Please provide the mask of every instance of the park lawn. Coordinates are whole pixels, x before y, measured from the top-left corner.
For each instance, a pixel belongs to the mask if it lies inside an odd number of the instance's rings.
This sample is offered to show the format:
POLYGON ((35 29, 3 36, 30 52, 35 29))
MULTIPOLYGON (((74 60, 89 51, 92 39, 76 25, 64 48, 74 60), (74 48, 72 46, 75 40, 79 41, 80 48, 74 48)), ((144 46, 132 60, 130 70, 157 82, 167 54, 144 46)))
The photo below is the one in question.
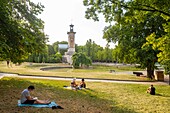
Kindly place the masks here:
POLYGON ((110 66, 98 65, 94 64, 93 67, 93 68, 97 70, 100 70, 105 71, 103 70, 107 71, 110 70, 114 70, 119 72, 124 71, 140 71, 145 69, 138 68, 132 65, 114 65, 110 66))
MULTIPOLYGON (((18 66, 12 65, 14 66, 9 68, 6 66, 6 62, 1 62, 0 65, 0 72, 6 72, 22 74, 35 75, 53 76, 68 77, 86 78, 93 78, 106 79, 110 79, 127 80, 138 80, 145 81, 143 80, 150 81, 145 77, 137 77, 134 75, 120 75, 113 72, 114 73, 110 73, 109 70, 113 70, 117 67, 100 66, 94 66, 94 69, 69 69, 67 68, 59 69, 44 71, 40 70, 40 68, 48 67, 61 66, 65 66, 65 64, 49 64, 47 63, 43 64, 39 63, 34 63, 31 65, 28 63, 23 63, 22 65, 18 66)), ((125 68, 124 66, 123 70, 125 68)), ((131 69, 131 68, 132 67, 128 68, 131 69)), ((127 66, 126 68, 128 69, 127 66)), ((66 66, 68 66, 67 64, 66 66)))
POLYGON ((94 82, 86 82, 89 89, 85 90, 80 90, 76 91, 72 90, 68 90, 63 88, 64 85, 69 85, 71 81, 62 81, 48 80, 34 79, 30 79, 10 78, 7 77, 0 79, 0 96, 1 100, 0 107, 0 113, 22 113, 26 112, 31 113, 51 113, 55 112, 66 113, 119 113, 151 113, 155 112, 156 113, 168 113, 170 110, 170 92, 169 94, 170 87, 163 85, 155 85, 157 95, 154 96, 146 93, 146 88, 147 90, 148 85, 131 84, 104 83, 94 82), (30 85, 34 85, 36 89, 31 95, 36 96, 40 99, 50 99, 56 102, 64 108, 63 110, 59 109, 53 110, 49 108, 44 108, 22 107, 17 107, 17 101, 20 97, 20 94, 23 89, 30 85))

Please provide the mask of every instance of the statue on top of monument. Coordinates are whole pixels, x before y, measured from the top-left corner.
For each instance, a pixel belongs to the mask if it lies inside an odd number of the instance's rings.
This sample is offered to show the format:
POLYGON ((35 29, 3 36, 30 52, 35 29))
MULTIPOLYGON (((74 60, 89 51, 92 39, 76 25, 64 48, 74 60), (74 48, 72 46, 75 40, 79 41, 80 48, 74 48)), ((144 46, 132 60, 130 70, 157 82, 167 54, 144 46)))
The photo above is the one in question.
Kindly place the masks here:
POLYGON ((73 27, 75 26, 71 24, 70 27, 70 32, 73 32, 73 27))

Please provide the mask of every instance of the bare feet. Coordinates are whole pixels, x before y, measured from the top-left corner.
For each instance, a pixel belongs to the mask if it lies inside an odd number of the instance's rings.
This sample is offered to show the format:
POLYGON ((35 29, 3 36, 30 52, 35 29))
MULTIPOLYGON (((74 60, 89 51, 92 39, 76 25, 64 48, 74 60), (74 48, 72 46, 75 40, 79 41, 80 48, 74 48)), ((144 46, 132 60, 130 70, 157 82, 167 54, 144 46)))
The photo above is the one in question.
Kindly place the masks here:
POLYGON ((46 100, 45 102, 48 104, 50 104, 52 102, 48 100, 50 99, 46 100))

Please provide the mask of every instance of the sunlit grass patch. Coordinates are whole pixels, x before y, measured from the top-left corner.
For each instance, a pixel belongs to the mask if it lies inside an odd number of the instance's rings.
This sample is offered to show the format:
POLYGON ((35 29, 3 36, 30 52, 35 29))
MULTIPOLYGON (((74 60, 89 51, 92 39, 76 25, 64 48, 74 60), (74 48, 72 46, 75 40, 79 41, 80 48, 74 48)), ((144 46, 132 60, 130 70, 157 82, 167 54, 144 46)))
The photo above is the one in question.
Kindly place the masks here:
MULTIPOLYGON (((69 66, 65 64, 57 64, 39 63, 33 63, 31 66, 30 63, 23 63, 22 65, 18 66, 12 65, 14 66, 9 68, 6 66, 6 62, 2 62, 0 65, 0 72, 6 72, 22 74, 34 75, 49 76, 54 76, 69 77, 86 78, 92 78, 107 79, 111 79, 128 80, 144 80, 148 81, 149 80, 145 77, 137 77, 134 75, 124 75, 118 74, 116 73, 121 71, 120 70, 116 70, 116 67, 106 66, 98 66, 94 65, 93 68, 85 69, 76 69, 66 68, 62 68, 47 70, 41 70, 41 68, 43 68, 48 67, 46 68, 53 67, 57 67, 62 66, 60 67, 69 66), (110 73, 110 70, 114 70, 117 72, 110 73)), ((126 67, 127 69, 132 67, 126 67)))
POLYGON ((138 71, 143 70, 143 69, 135 67, 136 66, 126 65, 114 65, 110 66, 98 65, 93 65, 93 68, 97 70, 106 70, 104 71, 110 70, 123 71, 138 71))
POLYGON ((168 86, 155 85, 156 89, 156 95, 153 95, 155 96, 146 93, 146 89, 150 86, 147 85, 125 84, 100 83, 97 85, 101 87, 99 88, 92 86, 95 91, 102 92, 98 94, 98 96, 104 99, 110 100, 110 101, 114 100, 116 102, 116 106, 118 107, 127 108, 135 111, 136 112, 144 113, 147 112, 156 112, 160 113, 165 112, 163 113, 169 112, 170 108, 169 109, 170 99, 170 95, 169 90, 170 92, 170 87, 168 86))

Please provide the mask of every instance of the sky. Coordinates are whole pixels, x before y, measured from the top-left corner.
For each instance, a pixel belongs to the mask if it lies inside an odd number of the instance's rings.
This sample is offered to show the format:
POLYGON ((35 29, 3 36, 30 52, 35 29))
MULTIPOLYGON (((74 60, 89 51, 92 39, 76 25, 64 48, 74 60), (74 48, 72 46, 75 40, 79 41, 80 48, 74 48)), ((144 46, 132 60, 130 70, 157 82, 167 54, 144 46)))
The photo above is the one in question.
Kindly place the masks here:
MULTIPOLYGON (((75 37, 75 43, 79 45, 85 45, 87 40, 92 39, 92 41, 95 41, 95 43, 102 46, 104 48, 107 43, 108 42, 104 39, 102 39, 104 26, 105 27, 109 24, 105 23, 104 18, 100 18, 100 21, 98 22, 93 21, 95 20, 89 20, 85 18, 85 14, 86 8, 87 7, 83 6, 83 0, 31 0, 35 3, 39 3, 38 2, 45 6, 44 11, 38 16, 45 22, 45 26, 44 30, 47 35, 49 35, 49 42, 47 43, 51 44, 57 41, 68 41, 68 37, 67 33, 70 29, 69 25, 72 24, 74 25, 74 31, 76 32, 75 37)), ((114 46, 114 44, 110 44, 111 46, 109 47, 113 48, 114 46)))

